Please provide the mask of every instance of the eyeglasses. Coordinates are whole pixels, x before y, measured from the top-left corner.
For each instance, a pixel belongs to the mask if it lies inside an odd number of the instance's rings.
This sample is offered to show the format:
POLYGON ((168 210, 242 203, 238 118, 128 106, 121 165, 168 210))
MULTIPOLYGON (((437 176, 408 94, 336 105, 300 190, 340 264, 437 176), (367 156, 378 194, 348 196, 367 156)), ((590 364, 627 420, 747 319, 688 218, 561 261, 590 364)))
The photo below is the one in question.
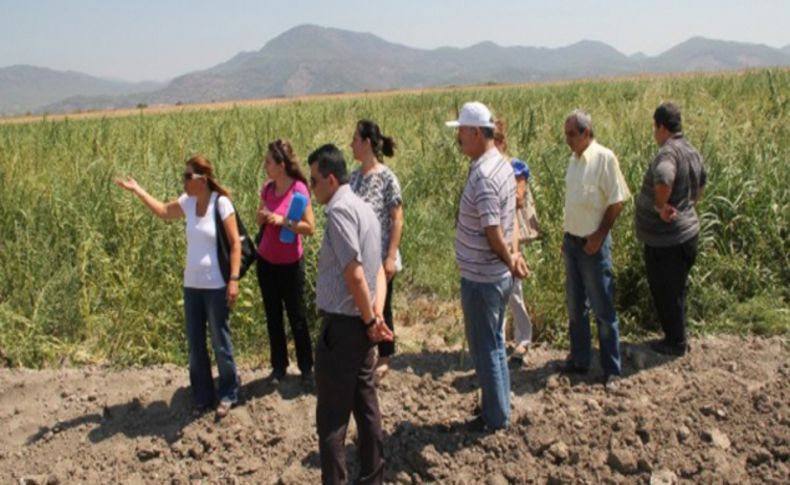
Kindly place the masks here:
POLYGON ((204 178, 205 176, 206 175, 189 172, 185 172, 182 174, 184 182, 185 181, 187 181, 195 179, 204 178))

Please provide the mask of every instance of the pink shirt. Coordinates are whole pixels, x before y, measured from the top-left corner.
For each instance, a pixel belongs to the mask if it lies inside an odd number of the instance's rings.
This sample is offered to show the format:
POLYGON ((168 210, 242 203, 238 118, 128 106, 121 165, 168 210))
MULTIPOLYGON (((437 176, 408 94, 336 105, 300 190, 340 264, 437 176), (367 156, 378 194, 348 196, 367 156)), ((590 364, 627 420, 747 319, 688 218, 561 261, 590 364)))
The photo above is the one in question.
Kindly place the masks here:
MULTIPOLYGON (((302 237, 297 234, 296 243, 288 244, 280 242, 279 238, 281 226, 266 224, 258 251, 259 255, 268 262, 274 264, 287 264, 294 263, 300 260, 303 254, 302 237)), ((300 181, 295 180, 289 189, 281 196, 277 196, 273 181, 270 188, 268 182, 261 188, 261 199, 268 210, 282 216, 286 215, 294 192, 299 192, 306 196, 309 204, 310 194, 305 184, 300 181)))

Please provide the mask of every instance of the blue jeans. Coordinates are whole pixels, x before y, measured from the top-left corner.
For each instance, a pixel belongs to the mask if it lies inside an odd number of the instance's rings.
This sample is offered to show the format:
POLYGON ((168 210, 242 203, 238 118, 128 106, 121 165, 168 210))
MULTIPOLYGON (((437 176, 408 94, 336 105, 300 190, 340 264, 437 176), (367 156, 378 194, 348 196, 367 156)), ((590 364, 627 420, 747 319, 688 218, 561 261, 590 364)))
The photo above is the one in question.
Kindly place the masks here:
POLYGON ((605 376, 621 374, 621 361, 619 349, 619 326, 614 304, 614 275, 612 267, 611 249, 612 241, 608 234, 597 254, 587 255, 583 250, 585 239, 566 234, 563 241, 563 252, 566 270, 566 295, 571 348, 571 358, 576 367, 589 368, 591 361, 591 330, 588 310, 593 309, 597 323, 601 365, 605 376))
POLYGON ((482 417, 488 427, 498 429, 508 427, 510 418, 510 383, 503 329, 503 324, 507 307, 513 288, 513 281, 511 275, 497 282, 491 283, 480 283, 461 278, 461 300, 465 323, 466 336, 473 362, 482 392, 482 417))
POLYGON ((210 329, 211 341, 219 373, 219 385, 218 394, 220 400, 228 400, 233 403, 238 402, 239 381, 233 355, 229 325, 229 309, 226 299, 226 289, 198 289, 184 287, 184 306, 189 352, 189 370, 192 393, 197 407, 212 407, 216 401, 210 360, 206 343, 206 330, 210 329))

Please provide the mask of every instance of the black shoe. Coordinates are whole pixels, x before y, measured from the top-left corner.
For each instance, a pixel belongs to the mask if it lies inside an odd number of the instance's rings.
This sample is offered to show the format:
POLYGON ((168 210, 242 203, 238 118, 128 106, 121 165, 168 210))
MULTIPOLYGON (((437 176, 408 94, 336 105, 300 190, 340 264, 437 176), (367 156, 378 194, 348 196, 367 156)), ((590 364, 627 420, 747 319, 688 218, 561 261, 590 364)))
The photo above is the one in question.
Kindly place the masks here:
POLYGON ((312 387, 314 383, 313 373, 310 371, 305 371, 307 372, 302 372, 300 379, 301 384, 306 387, 312 387))
POLYGON ((286 370, 273 369, 269 376, 269 380, 273 383, 271 384, 277 385, 286 378, 286 370))
POLYGON ((681 356, 685 355, 687 351, 687 344, 670 344, 665 341, 657 341, 650 344, 650 348, 654 351, 658 353, 666 355, 681 356))
POLYGON ((492 431, 486 424, 482 416, 477 416, 469 420, 454 427, 454 430, 469 433, 488 433, 492 431))
POLYGON ((561 364, 558 371, 562 374, 566 374, 585 375, 589 372, 589 368, 576 365, 573 361, 568 360, 561 364))
POLYGON ((472 410, 472 415, 475 416, 482 414, 482 407, 480 403, 476 403, 472 410))

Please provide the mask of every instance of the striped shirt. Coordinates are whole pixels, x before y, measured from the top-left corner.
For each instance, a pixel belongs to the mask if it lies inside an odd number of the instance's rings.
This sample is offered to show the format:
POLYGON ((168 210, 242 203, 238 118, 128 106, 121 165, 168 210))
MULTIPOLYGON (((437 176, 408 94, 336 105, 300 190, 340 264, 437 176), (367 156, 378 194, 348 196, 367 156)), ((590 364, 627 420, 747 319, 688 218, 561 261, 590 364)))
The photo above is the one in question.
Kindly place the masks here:
POLYGON ((369 292, 370 301, 374 305, 376 292, 376 276, 381 265, 380 236, 380 225, 372 208, 354 193, 347 183, 339 187, 328 203, 325 210, 326 220, 322 244, 317 265, 316 290, 316 306, 325 312, 360 317, 360 313, 346 284, 343 274, 349 263, 356 261, 362 265, 369 292))
POLYGON ((501 226, 505 241, 511 241, 516 204, 516 181, 511 165, 496 148, 492 148, 471 164, 466 184, 461 198, 456 229, 455 247, 456 257, 462 277, 468 280, 485 283, 496 282, 511 274, 508 268, 491 248, 485 234, 485 228, 491 226, 501 226))

